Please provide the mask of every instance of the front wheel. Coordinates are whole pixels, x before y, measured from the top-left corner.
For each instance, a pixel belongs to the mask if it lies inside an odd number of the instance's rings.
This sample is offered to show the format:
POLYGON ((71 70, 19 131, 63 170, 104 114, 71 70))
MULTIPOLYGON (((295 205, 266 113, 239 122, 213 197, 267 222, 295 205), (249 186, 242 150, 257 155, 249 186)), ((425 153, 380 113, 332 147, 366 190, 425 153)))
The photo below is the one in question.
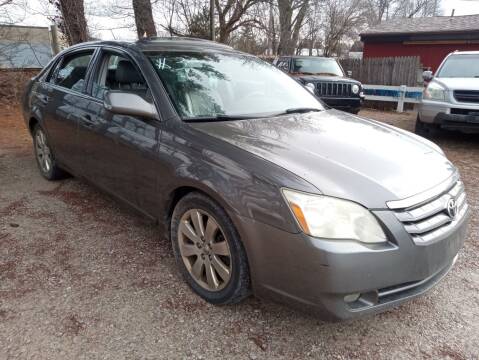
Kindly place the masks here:
POLYGON ((250 294, 250 284, 249 269, 245 251, 235 228, 225 211, 215 202, 203 194, 197 193, 190 193, 180 200, 174 210, 171 221, 171 237, 174 253, 177 263, 184 278, 191 288, 200 296, 207 301, 214 304, 229 304, 239 302, 250 294))
POLYGON ((439 129, 437 125, 435 124, 430 123, 426 123, 420 120, 419 115, 418 115, 416 120, 415 129, 415 133, 419 135, 424 137, 428 137, 436 135, 439 129))

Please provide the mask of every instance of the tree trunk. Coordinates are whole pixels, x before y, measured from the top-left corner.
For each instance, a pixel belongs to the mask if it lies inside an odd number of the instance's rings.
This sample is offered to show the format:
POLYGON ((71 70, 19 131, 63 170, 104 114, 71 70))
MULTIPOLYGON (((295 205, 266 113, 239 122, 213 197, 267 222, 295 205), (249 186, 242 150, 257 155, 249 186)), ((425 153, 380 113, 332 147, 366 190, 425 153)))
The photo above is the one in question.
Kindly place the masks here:
POLYGON ((292 24, 292 16, 293 12, 291 0, 278 0, 279 19, 280 27, 280 36, 278 48, 278 55, 292 55, 294 49, 291 48, 292 24))
POLYGON ((153 17, 152 11, 151 0, 132 0, 133 10, 134 10, 135 22, 139 39, 147 37, 157 36, 157 33, 153 17))
POLYGON ((306 13, 309 4, 309 0, 304 0, 304 1, 295 19, 295 23, 293 28, 291 37, 292 35, 291 42, 292 49, 294 52, 294 49, 298 43, 300 33, 301 29, 303 26, 306 13))
POLYGON ((88 35, 87 24, 84 11, 84 4, 83 0, 59 0, 59 7, 62 17, 62 30, 69 45, 72 45, 83 42, 88 41, 89 36, 88 35))
POLYGON ((210 0, 209 9, 209 15, 210 17, 209 22, 210 30, 209 28, 210 34, 210 39, 211 41, 215 41, 215 5, 214 0, 210 0))
POLYGON ((293 19, 293 0, 278 0, 278 4, 280 27, 280 39, 278 49, 278 55, 293 55, 299 38, 300 31, 304 24, 305 17, 309 2, 308 0, 304 0, 295 18, 293 19))

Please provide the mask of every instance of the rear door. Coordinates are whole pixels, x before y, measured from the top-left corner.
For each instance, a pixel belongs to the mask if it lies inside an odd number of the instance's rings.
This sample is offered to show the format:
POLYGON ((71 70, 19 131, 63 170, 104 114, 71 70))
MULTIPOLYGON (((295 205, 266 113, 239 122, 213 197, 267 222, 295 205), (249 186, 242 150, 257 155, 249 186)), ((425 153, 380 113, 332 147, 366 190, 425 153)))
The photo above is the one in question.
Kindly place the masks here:
POLYGON ((66 53, 57 66, 49 81, 49 85, 48 104, 46 108, 46 113, 45 124, 50 143, 53 148, 54 153, 57 160, 68 168, 75 171, 80 171, 79 165, 82 154, 81 150, 78 146, 76 139, 78 123, 79 119, 88 115, 88 98, 85 93, 87 76, 95 50, 94 48, 78 50, 72 53, 66 53))

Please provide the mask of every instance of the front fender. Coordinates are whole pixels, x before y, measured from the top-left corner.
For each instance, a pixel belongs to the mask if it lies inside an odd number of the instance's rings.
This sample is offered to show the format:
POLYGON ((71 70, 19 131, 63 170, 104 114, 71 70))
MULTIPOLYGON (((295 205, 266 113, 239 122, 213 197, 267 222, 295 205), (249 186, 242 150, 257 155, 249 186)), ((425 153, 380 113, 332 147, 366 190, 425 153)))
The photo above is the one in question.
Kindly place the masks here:
POLYGON ((173 173, 168 188, 168 193, 173 194, 176 189, 185 188, 197 189, 205 193, 215 200, 230 214, 250 218, 292 233, 300 232, 281 193, 281 187, 288 187, 304 191, 314 192, 318 191, 313 186, 297 176, 270 162, 221 140, 192 129, 183 129, 178 131, 181 135, 163 132, 160 153, 169 155, 170 169, 173 173))

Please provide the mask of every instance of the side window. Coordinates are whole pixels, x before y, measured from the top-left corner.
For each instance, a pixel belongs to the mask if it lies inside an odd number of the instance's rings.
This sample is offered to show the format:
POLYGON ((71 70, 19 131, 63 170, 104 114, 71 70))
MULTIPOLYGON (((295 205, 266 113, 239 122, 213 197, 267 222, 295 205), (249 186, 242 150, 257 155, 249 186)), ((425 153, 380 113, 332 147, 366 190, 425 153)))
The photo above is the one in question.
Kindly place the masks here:
POLYGON ((283 71, 288 72, 289 72, 289 60, 284 58, 283 59, 279 59, 277 63, 277 67, 283 71))
POLYGON ((93 54, 93 50, 68 56, 66 56, 55 71, 55 72, 50 81, 59 86, 81 92, 84 86, 87 69, 93 54))
POLYGON ((141 96, 146 100, 151 102, 151 96, 146 83, 143 77, 131 60, 124 56, 113 53, 105 52, 100 62, 100 66, 93 80, 92 89, 92 96, 97 98, 103 101, 106 91, 121 91, 133 93, 141 96))

